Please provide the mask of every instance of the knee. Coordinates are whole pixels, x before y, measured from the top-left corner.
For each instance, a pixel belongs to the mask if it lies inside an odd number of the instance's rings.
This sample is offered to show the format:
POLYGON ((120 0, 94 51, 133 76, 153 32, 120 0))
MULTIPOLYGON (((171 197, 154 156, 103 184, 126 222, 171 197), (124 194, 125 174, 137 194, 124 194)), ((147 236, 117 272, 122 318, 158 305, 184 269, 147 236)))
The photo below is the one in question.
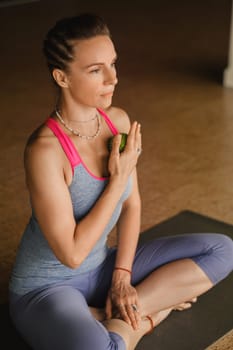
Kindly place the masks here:
POLYGON ((233 240, 228 236, 224 234, 218 234, 218 244, 216 248, 216 252, 218 252, 218 255, 219 259, 222 263, 223 273, 226 277, 233 269, 233 240))

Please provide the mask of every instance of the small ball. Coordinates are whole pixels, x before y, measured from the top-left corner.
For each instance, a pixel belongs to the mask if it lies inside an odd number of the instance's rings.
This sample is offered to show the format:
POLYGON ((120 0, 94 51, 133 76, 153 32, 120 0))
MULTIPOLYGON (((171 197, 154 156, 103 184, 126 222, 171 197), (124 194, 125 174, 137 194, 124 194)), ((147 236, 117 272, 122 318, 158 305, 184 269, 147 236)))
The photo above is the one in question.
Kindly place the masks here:
MULTIPOLYGON (((119 148, 119 152, 121 153, 124 149, 126 145, 127 140, 127 136, 129 136, 125 133, 120 133, 121 135, 121 142, 119 148)), ((110 152, 112 149, 112 145, 114 136, 112 137, 108 140, 108 148, 110 152)))

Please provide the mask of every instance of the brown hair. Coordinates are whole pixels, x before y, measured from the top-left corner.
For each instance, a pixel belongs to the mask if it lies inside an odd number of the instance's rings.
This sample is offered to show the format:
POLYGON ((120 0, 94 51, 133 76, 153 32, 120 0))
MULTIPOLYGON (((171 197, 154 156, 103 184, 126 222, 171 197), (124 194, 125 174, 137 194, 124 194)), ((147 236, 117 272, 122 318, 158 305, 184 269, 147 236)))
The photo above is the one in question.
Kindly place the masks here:
POLYGON ((65 71, 68 70, 68 64, 74 60, 73 51, 74 40, 79 40, 88 39, 100 35, 105 35, 110 36, 110 32, 106 24, 103 19, 99 16, 94 14, 89 13, 85 13, 77 16, 72 17, 64 18, 56 22, 54 26, 48 32, 44 40, 43 45, 43 52, 45 56, 50 73, 56 68, 60 69, 65 71))

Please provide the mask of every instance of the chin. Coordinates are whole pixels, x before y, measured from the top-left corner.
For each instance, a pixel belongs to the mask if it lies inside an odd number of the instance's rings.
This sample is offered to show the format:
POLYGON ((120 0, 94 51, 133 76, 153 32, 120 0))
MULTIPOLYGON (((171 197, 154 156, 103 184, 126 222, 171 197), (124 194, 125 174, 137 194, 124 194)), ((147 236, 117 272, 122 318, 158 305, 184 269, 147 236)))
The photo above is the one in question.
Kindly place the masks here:
POLYGON ((97 108, 102 109, 107 109, 111 107, 112 103, 112 101, 105 101, 107 102, 98 104, 97 108))

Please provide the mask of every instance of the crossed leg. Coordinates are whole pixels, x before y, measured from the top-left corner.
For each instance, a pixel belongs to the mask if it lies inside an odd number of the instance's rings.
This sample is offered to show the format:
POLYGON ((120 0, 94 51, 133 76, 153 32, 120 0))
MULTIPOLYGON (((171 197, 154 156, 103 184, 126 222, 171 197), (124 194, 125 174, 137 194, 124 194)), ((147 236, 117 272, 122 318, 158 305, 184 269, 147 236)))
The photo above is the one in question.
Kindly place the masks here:
MULTIPOLYGON (((233 261, 228 258, 233 255, 233 247, 232 240, 228 237, 218 234, 199 234, 173 238, 169 239, 170 242, 166 245, 161 239, 161 252, 159 249, 155 251, 151 250, 149 254, 144 252, 144 257, 149 263, 160 254, 163 260, 163 256, 170 255, 170 261, 164 261, 157 267, 148 272, 145 278, 140 280, 134 284, 139 296, 140 305, 140 309, 142 317, 139 329, 135 330, 125 322, 119 319, 112 319, 102 322, 109 331, 114 332, 120 335, 124 340, 127 350, 133 350, 141 338, 150 330, 151 326, 150 320, 146 316, 150 315, 153 321, 155 327, 161 322, 170 314, 172 310, 181 310, 190 307, 192 303, 196 301, 196 298, 207 291, 224 278, 232 271, 233 261), (177 257, 177 251, 179 251, 179 257, 177 257)), ((138 264, 134 266, 135 270, 139 272, 144 269, 143 263, 139 256, 138 264)))
POLYGON ((140 326, 138 330, 133 330, 133 328, 125 322, 118 319, 104 320, 104 312, 91 308, 93 315, 103 322, 105 326, 109 331, 117 333, 122 336, 126 344, 126 350, 134 350, 139 340, 152 328, 149 319, 145 316, 150 315, 153 321, 155 327, 165 319, 173 309, 184 309, 188 307, 190 303, 186 301, 195 301, 196 297, 202 294, 211 288, 213 284, 202 270, 190 259, 183 259, 168 264, 161 267, 153 272, 142 282, 136 286, 140 302, 140 306, 142 318, 140 326))

